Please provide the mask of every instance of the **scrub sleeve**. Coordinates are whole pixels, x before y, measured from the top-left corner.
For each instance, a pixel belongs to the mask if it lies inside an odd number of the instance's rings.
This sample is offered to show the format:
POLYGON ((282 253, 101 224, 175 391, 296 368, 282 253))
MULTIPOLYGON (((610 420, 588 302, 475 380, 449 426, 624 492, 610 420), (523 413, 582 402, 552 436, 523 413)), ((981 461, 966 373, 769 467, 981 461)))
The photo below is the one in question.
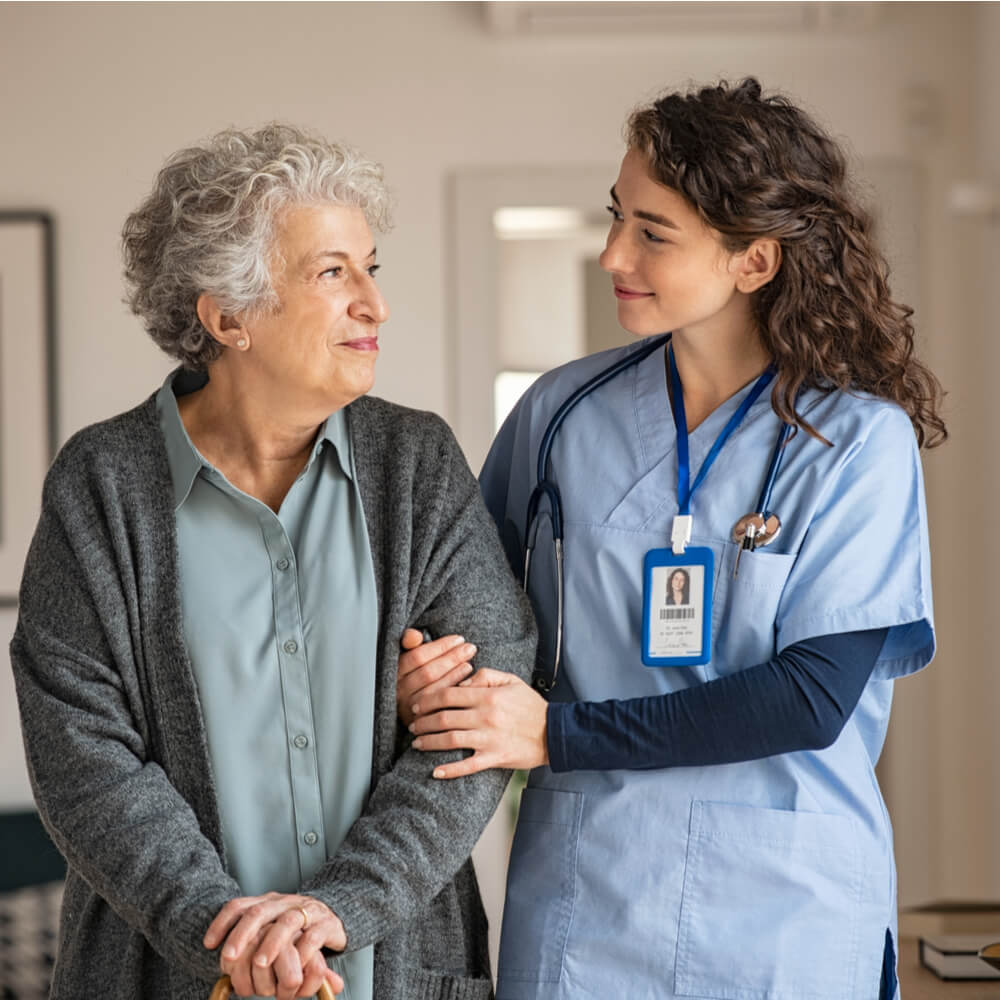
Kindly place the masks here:
POLYGON ((844 458, 815 510, 784 587, 775 624, 778 649, 817 635, 889 627, 889 632, 873 672, 874 680, 889 680, 915 672, 930 662, 935 649, 927 518, 919 453, 910 421, 902 409, 883 403, 870 418, 866 437, 845 450, 844 458))

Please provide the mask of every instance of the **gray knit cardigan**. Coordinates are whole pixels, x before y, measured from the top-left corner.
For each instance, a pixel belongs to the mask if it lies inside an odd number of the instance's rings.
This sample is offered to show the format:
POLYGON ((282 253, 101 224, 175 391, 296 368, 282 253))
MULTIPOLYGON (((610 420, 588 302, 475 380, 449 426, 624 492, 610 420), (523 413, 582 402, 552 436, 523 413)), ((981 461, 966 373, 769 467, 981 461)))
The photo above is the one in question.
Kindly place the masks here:
MULTIPOLYGON (((138 408, 78 433, 61 451, 46 480, 40 520, 27 560, 11 653, 31 781, 42 819, 69 865, 52 997, 61 1000, 204 1000, 218 972, 218 954, 204 950, 201 937, 223 903, 241 892, 227 871, 202 715, 182 630, 172 484, 153 396, 138 408)), ((367 807, 336 854, 301 889, 324 901, 343 920, 351 950, 375 943, 375 1000, 477 1000, 492 997, 485 919, 469 854, 501 796, 509 774, 495 771, 453 781, 434 781, 431 770, 454 755, 418 753, 396 717, 395 689, 399 636, 413 623, 439 634, 458 632, 479 646, 478 662, 528 676, 536 639, 529 606, 513 579, 474 478, 448 427, 437 417, 364 396, 346 409, 377 579, 379 619, 372 789, 367 807)))

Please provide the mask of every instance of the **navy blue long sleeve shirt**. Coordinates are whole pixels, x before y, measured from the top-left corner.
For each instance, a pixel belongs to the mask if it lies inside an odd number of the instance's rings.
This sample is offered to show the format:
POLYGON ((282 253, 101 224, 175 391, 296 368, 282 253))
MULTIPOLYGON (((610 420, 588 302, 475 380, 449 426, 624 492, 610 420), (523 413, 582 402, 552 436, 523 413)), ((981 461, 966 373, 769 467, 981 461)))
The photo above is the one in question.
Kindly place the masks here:
POLYGON ((667 694, 625 700, 550 703, 547 712, 547 743, 552 771, 627 769, 633 770, 731 763, 805 749, 820 749, 833 744, 856 705, 876 663, 888 630, 876 629, 817 637, 795 643, 770 660, 722 678, 667 694))

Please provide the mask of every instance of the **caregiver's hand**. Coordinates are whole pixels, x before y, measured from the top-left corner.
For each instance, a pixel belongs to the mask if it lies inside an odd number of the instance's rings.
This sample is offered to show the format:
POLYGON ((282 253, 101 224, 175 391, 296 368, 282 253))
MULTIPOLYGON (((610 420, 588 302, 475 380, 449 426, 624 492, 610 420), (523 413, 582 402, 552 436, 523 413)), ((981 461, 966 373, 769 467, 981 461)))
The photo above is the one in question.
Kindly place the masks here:
POLYGON ((484 668, 456 687, 446 687, 419 697, 413 708, 416 719, 409 728, 418 737, 412 742, 415 749, 423 750, 472 749, 474 753, 463 760, 440 766, 433 772, 435 778, 453 778, 468 775, 490 768, 528 769, 548 763, 546 714, 547 702, 531 687, 514 674, 484 668))
POLYGON ((281 1000, 313 996, 325 980, 336 995, 344 989, 343 979, 327 966, 320 948, 324 947, 339 951, 346 947, 346 935, 340 919, 314 896, 269 893, 261 896, 235 898, 223 907, 208 928, 203 941, 206 948, 213 949, 225 941, 220 961, 221 971, 229 975, 235 992, 240 995, 274 996, 281 1000))
POLYGON ((477 650, 476 646, 466 642, 462 636, 450 635, 424 643, 422 633, 415 629, 406 629, 400 644, 405 651, 398 660, 397 691, 397 712, 404 725, 408 727, 414 720, 412 705, 416 699, 437 690, 457 684, 471 674, 475 668, 470 662, 477 650))

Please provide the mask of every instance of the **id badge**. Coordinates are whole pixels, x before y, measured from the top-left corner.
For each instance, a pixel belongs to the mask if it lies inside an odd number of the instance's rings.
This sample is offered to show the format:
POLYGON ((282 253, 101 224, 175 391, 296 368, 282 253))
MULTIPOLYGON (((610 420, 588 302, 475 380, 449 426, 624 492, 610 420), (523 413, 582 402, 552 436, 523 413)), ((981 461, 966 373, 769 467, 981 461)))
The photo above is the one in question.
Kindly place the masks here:
POLYGON ((709 663, 711 656, 712 586, 714 578, 714 554, 708 547, 687 547, 681 555, 669 549, 655 549, 647 552, 644 561, 642 661, 647 667, 688 666, 709 663))

